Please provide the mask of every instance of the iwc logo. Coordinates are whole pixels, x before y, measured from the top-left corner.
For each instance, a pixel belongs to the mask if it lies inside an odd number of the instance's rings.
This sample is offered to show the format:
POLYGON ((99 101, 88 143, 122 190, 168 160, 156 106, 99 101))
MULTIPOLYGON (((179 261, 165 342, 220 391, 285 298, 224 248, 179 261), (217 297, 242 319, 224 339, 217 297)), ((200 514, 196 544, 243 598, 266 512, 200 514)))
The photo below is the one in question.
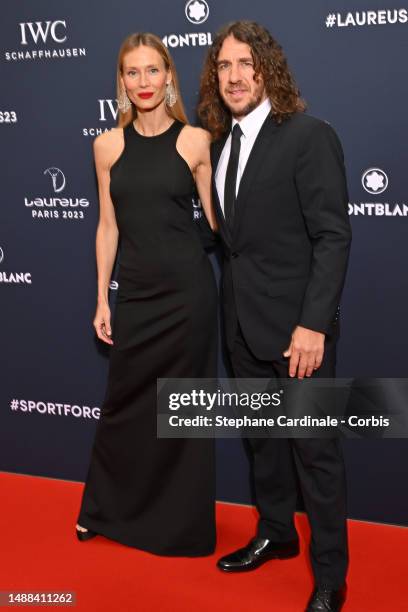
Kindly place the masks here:
POLYGON ((6 50, 3 55, 7 61, 36 60, 52 60, 61 58, 63 59, 86 56, 86 48, 82 47, 66 47, 65 44, 68 40, 67 29, 68 29, 67 22, 63 19, 54 20, 25 22, 18 23, 20 36, 20 47, 17 49, 6 50))
POLYGON ((98 127, 86 127, 82 128, 82 135, 88 137, 94 137, 109 131, 116 126, 118 114, 117 99, 97 99, 99 114, 98 121, 106 124, 98 127), (105 126, 108 122, 109 126, 105 126))
POLYGON ((388 178, 386 173, 382 169, 378 168, 369 168, 363 173, 362 178, 362 184, 364 189, 370 194, 377 195, 383 192, 387 189, 388 185, 388 178))
POLYGON ((188 20, 193 24, 198 25, 204 23, 208 19, 209 13, 209 6, 205 0, 189 0, 185 6, 185 14, 188 20))

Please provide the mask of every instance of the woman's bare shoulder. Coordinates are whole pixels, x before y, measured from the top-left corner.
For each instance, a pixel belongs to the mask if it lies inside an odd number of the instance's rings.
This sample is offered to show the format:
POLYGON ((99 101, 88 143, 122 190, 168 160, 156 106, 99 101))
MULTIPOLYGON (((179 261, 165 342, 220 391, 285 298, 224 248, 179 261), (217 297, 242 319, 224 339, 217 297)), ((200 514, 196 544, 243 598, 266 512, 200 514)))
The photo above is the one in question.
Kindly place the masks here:
POLYGON ((100 150, 108 149, 117 144, 123 142, 123 128, 114 127, 109 130, 98 135, 94 140, 94 147, 100 150))
POLYGON ((94 148, 95 157, 107 165, 111 165, 113 159, 115 159, 123 148, 124 145, 123 128, 113 128, 110 130, 99 134, 94 140, 93 146, 94 148))
POLYGON ((190 126, 192 125, 186 125, 183 130, 185 138, 184 141, 187 147, 192 149, 199 154, 200 158, 203 156, 207 157, 210 146, 211 140, 211 136, 209 132, 200 127, 190 126))
POLYGON ((200 127, 192 126, 187 124, 184 129, 186 134, 189 138, 194 140, 198 144, 202 143, 203 144, 208 144, 211 140, 211 134, 206 130, 200 127))

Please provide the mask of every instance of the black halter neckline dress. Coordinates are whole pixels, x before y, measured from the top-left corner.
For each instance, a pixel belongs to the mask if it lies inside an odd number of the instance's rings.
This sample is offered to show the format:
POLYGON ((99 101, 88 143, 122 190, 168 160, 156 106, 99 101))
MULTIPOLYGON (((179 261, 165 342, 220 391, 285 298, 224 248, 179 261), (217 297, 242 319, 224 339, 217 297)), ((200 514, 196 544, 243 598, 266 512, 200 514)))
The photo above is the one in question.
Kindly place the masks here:
POLYGON ((183 124, 176 119, 167 130, 157 136, 146 137, 136 131, 132 122, 124 128, 124 150, 111 169, 110 191, 115 210, 120 242, 118 291, 113 321, 107 387, 96 432, 78 520, 81 526, 124 544, 162 555, 199 556, 213 553, 215 545, 215 486, 214 441, 207 439, 174 439, 156 438, 156 378, 216 378, 217 340, 217 291, 213 270, 194 224, 193 211, 194 178, 187 163, 175 147, 183 124))

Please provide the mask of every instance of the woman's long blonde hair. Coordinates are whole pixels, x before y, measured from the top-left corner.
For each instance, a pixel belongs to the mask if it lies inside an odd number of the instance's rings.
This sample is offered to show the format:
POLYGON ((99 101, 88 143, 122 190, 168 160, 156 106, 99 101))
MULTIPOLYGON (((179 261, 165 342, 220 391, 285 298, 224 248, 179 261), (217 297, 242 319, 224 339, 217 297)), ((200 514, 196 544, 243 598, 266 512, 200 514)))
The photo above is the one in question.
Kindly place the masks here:
MULTIPOLYGON (((171 71, 173 84, 177 95, 177 101, 172 107, 166 106, 166 111, 169 116, 184 123, 188 122, 181 96, 179 82, 174 62, 167 48, 159 37, 151 33, 145 32, 130 34, 123 42, 118 53, 116 88, 117 86, 117 97, 118 99, 122 88, 120 78, 123 73, 123 59, 125 54, 142 45, 155 49, 163 59, 166 69, 171 71)), ((118 118, 117 127, 124 127, 137 117, 137 111, 133 102, 131 108, 125 113, 118 111, 118 118)))

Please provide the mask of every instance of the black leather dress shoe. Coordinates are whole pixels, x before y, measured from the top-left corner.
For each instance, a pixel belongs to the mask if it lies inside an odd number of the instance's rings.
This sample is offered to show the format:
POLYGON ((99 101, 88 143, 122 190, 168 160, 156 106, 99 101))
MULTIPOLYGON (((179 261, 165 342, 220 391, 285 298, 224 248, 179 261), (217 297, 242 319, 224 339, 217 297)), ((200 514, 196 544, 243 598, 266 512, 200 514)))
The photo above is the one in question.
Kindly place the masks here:
POLYGON ((308 603, 306 612, 339 612, 342 608, 346 598, 346 584, 341 589, 333 589, 329 587, 320 586, 315 588, 308 603))
POLYGON ((253 538, 246 546, 234 552, 219 559, 217 563, 217 567, 226 572, 232 572, 247 571, 255 569, 264 563, 272 559, 287 559, 299 555, 299 543, 297 539, 287 542, 274 542, 268 539, 262 538, 253 538))

